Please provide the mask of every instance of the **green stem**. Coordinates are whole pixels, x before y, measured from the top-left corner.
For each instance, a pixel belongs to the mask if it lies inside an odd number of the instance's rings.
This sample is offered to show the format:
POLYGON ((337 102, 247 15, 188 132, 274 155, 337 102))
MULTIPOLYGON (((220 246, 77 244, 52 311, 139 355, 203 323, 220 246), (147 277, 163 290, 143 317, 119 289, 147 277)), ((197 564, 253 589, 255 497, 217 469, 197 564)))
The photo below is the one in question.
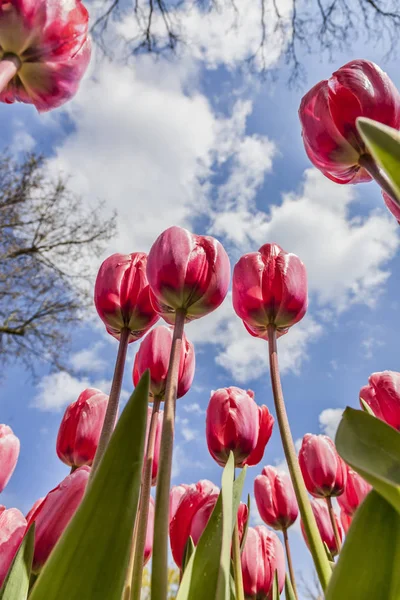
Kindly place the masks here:
POLYGON ((326 500, 328 508, 329 515, 336 543, 336 544, 337 551, 338 555, 341 549, 341 542, 338 529, 337 524, 335 517, 331 499, 330 497, 326 497, 326 500))
POLYGON ((156 497, 152 565, 151 588, 151 600, 167 600, 168 588, 168 543, 169 521, 169 500, 172 466, 172 460, 175 424, 175 411, 179 370, 182 342, 186 312, 183 308, 176 311, 174 331, 171 348, 169 367, 166 385, 163 425, 160 451, 156 497))
POLYGON ((290 545, 289 542, 287 529, 283 529, 282 533, 283 533, 285 549, 289 573, 290 580, 292 585, 293 591, 297 600, 298 596, 296 583, 291 555, 290 545))
POLYGON ((0 61, 0 92, 4 91, 8 84, 13 78, 17 73, 21 66, 21 62, 18 56, 11 54, 5 54, 0 61))
POLYGON ((381 189, 387 193, 400 208, 400 203, 396 193, 391 184, 389 180, 384 173, 375 162, 373 158, 370 154, 364 154, 360 156, 360 157, 358 162, 360 166, 364 168, 371 176, 381 188, 381 189))
POLYGON ((275 406, 278 423, 283 447, 293 485, 310 550, 317 572, 319 580, 324 591, 326 590, 328 585, 331 574, 331 570, 313 513, 299 465, 288 420, 281 384, 279 370, 277 351, 276 334, 276 329, 274 325, 268 325, 268 334, 270 372, 275 406))
POLYGON ((240 544, 238 527, 237 518, 236 521, 233 536, 233 546, 232 544, 233 562, 234 579, 235 587, 235 600, 245 600, 244 594, 243 579, 241 563, 241 559, 240 544))

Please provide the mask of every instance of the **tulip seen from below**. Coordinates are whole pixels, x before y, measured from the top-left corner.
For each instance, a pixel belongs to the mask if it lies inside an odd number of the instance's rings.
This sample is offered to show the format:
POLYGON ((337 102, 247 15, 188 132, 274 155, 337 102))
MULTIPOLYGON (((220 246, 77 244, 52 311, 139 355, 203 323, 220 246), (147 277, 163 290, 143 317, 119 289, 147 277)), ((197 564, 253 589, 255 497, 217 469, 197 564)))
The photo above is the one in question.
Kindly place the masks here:
POLYGON ((342 509, 341 508, 340 515, 340 520, 342 527, 344 532, 346 536, 347 534, 351 524, 352 520, 353 517, 351 516, 342 509))
POLYGON ((282 592, 285 580, 285 559, 282 545, 278 537, 273 531, 269 530, 264 526, 258 526, 254 528, 249 527, 241 559, 245 597, 249 600, 256 598, 259 600, 270 600, 272 596, 273 583, 276 570, 278 574, 278 586, 279 594, 282 592))
POLYGON ((318 435, 306 434, 303 438, 302 444, 299 454, 299 463, 307 489, 312 496, 322 498, 340 496, 344 491, 346 484, 347 472, 346 465, 337 452, 334 442, 327 435, 318 435))
MULTIPOLYGON (((322 540, 326 545, 333 557, 338 554, 338 548, 332 523, 327 504, 324 499, 318 498, 312 498, 311 501, 312 508, 317 524, 320 535, 322 540)), ((342 532, 336 512, 333 512, 337 531, 339 532, 339 539, 342 540, 342 532)), ((309 544, 303 521, 301 521, 301 527, 304 539, 309 548, 309 544)))
POLYGON ((383 199, 386 206, 389 211, 395 218, 398 222, 400 225, 400 207, 397 201, 393 200, 393 199, 390 195, 385 192, 382 192, 383 199))
POLYGON ((27 521, 19 510, 15 508, 7 509, 0 505, 0 589, 5 579, 12 562, 25 534, 27 525, 27 521))
POLYGON ((347 515, 352 516, 363 501, 372 488, 372 486, 367 482, 356 472, 348 466, 346 466, 347 470, 346 486, 342 495, 338 496, 338 503, 342 511, 344 511, 347 515))
POLYGON ((18 460, 20 448, 20 441, 9 426, 0 423, 0 493, 5 489, 15 469, 18 460))
POLYGON ((374 372, 369 378, 369 384, 360 389, 360 396, 368 405, 376 417, 382 420, 400 432, 400 373, 392 371, 374 372))

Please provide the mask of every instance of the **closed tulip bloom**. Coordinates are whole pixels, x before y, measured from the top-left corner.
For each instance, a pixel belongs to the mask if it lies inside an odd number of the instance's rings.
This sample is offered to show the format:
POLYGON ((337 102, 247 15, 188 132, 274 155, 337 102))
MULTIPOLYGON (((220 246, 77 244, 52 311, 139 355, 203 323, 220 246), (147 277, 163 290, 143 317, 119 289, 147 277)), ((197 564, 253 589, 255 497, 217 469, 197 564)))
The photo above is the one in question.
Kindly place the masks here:
MULTIPOLYGON (((338 553, 334 534, 326 502, 322 499, 312 498, 311 503, 312 508, 319 532, 322 540, 327 546, 333 557, 338 553)), ((343 538, 342 530, 336 512, 333 512, 339 534, 340 540, 343 538)), ((308 547, 308 542, 302 520, 301 523, 301 527, 304 539, 308 547)))
POLYGON ((347 471, 347 476, 346 485, 343 494, 338 497, 338 502, 341 509, 345 511, 348 515, 352 516, 372 488, 370 484, 365 481, 359 474, 346 465, 347 471))
POLYGON ((306 434, 303 439, 302 445, 299 454, 299 462, 305 484, 309 493, 316 497, 324 498, 341 495, 345 488, 347 475, 346 464, 339 456, 332 440, 327 435, 318 435, 306 434))
POLYGON ((285 579, 285 559, 283 547, 278 537, 273 531, 269 530, 264 526, 256 526, 258 527, 248 529, 245 545, 241 557, 244 591, 246 599, 271 600, 275 574, 276 570, 278 574, 278 580, 279 594, 283 590, 285 579))
POLYGON ((88 35, 88 12, 80 0, 2 0, 0 6, 0 101, 8 103, 19 101, 32 104, 40 111, 46 111, 60 106, 73 97, 77 91, 81 79, 89 63, 91 52, 91 44, 88 35))
POLYGON ((343 66, 328 79, 320 82, 311 89, 302 99, 299 112, 305 149, 310 160, 325 176, 338 183, 356 183, 371 180, 371 176, 359 164, 360 157, 368 152, 357 130, 356 121, 357 117, 367 117, 385 124, 396 129, 400 129, 400 94, 386 73, 373 63, 365 60, 354 60, 343 66))
POLYGON ((148 517, 146 537, 145 543, 144 554, 144 560, 143 565, 146 565, 150 559, 152 554, 153 542, 154 524, 154 520, 155 506, 154 499, 150 496, 148 517))
POLYGON ((224 466, 228 460, 230 452, 234 454, 236 467, 251 466, 259 463, 263 456, 266 445, 272 433, 274 419, 266 406, 258 406, 254 400, 254 393, 250 390, 246 391, 237 387, 233 387, 219 389, 212 394, 207 410, 206 423, 206 435, 209 452, 219 465, 224 466))
MULTIPOLYGON (((148 368, 150 372, 150 396, 162 399, 164 398, 166 387, 173 333, 172 329, 166 326, 159 326, 150 331, 141 343, 140 347, 135 357, 133 372, 133 380, 135 387, 144 373, 148 368)), ((179 398, 185 395, 189 390, 192 384, 195 370, 195 354, 193 345, 183 333, 178 377, 177 396, 179 398)))
POLYGON ((37 509, 43 502, 45 499, 45 497, 42 497, 35 501, 35 502, 25 517, 27 522, 28 520, 29 522, 30 518, 37 509))
POLYGON ((258 251, 242 256, 234 268, 232 292, 233 306, 236 313, 243 321, 246 328, 253 336, 267 339, 267 330, 269 325, 275 325, 278 336, 286 333, 289 328, 302 319, 306 312, 308 303, 307 288, 307 278, 305 266, 295 254, 285 252, 278 244, 264 244, 258 251))
POLYGON ((340 515, 340 520, 344 533, 347 535, 349 529, 351 524, 352 520, 353 517, 349 515, 342 509, 341 508, 340 515))
POLYGON ((376 417, 384 421, 389 425, 400 431, 400 372, 385 371, 374 373, 369 377, 369 384, 360 390, 360 396, 370 407, 376 417))
POLYGON ((186 484, 180 484, 171 488, 170 492, 169 515, 169 522, 171 522, 175 514, 180 502, 186 491, 191 486, 186 484))
POLYGON ((35 532, 35 543, 32 569, 35 573, 39 572, 46 561, 58 540, 79 506, 84 494, 91 468, 85 465, 79 468, 65 478, 58 486, 48 493, 43 502, 38 507, 35 512, 31 514, 28 523, 28 528, 34 521, 36 525, 35 532))
POLYGON ((0 588, 2 586, 12 562, 25 534, 27 524, 26 520, 20 511, 15 508, 7 509, 3 506, 0 506, 0 588))
MULTIPOLYGON (((190 535, 192 538, 195 546, 196 546, 210 518, 216 504, 218 496, 212 496, 197 512, 194 517, 191 526, 190 535)), ((239 540, 241 541, 243 536, 248 517, 248 508, 246 504, 240 502, 237 517, 239 540)))
MULTIPOLYGON (((155 437, 154 446, 154 453, 152 465, 152 485, 156 485, 158 472, 159 456, 160 452, 161 440, 163 421, 163 411, 159 411, 157 414, 157 421, 155 437)), ((153 411, 151 407, 148 407, 147 427, 146 436, 146 441, 145 448, 147 448, 147 439, 149 434, 150 424, 151 419, 153 411)))
POLYGON ((97 311, 105 325, 108 332, 118 339, 123 328, 129 329, 130 333, 129 341, 132 342, 142 337, 155 323, 159 318, 152 306, 150 300, 150 291, 146 274, 147 254, 138 252, 127 255, 115 254, 107 258, 102 264, 98 273, 95 285, 94 300, 97 311))
POLYGON ((298 507, 296 497, 290 477, 283 471, 279 471, 274 467, 268 466, 263 468, 262 474, 255 478, 254 487, 255 499, 260 516, 265 523, 277 530, 284 530, 291 526, 296 520, 298 515, 298 507))
POLYGON ((108 396, 97 389, 93 388, 88 388, 81 393, 77 400, 68 406, 62 419, 58 434, 56 446, 57 455, 63 462, 71 467, 78 467, 84 465, 91 465, 93 461, 97 448, 103 424, 108 402, 108 396))
POLYGON ((151 290, 151 298, 155 310, 170 324, 174 323, 176 310, 183 309, 186 313, 186 320, 190 321, 201 317, 211 312, 220 306, 227 294, 230 278, 230 266, 229 259, 221 243, 211 236, 202 236, 193 234, 185 229, 175 226, 163 232, 154 243, 149 253, 147 264, 147 275, 151 290))
POLYGON ((12 475, 16 466, 19 455, 20 447, 19 439, 15 435, 10 427, 0 423, 0 493, 4 490, 12 475))
POLYGON ((390 212, 400 224, 400 205, 389 196, 386 192, 382 192, 383 198, 386 206, 390 212))

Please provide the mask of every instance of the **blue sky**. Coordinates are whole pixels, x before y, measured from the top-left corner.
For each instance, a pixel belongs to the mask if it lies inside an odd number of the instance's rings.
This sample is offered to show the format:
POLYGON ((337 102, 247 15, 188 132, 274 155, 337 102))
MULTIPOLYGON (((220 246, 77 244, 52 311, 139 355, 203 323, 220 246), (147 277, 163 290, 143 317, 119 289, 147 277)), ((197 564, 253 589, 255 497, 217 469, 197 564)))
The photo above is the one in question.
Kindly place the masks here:
MULTIPOLYGON (((351 53, 337 54, 333 63, 318 56, 303 56, 309 82, 299 89, 288 89, 285 68, 275 83, 242 73, 242 59, 255 43, 252 26, 255 7, 249 4, 240 38, 228 29, 229 15, 210 23, 197 13, 190 17, 191 44, 177 60, 156 61, 146 56, 137 57, 129 66, 103 61, 97 52, 76 98, 62 109, 40 116, 29 105, 0 106, 1 142, 16 153, 33 149, 46 153, 50 173, 62 172, 70 177, 70 186, 89 204, 103 198, 109 211, 117 209, 119 229, 106 254, 147 250, 160 231, 175 223, 197 232, 218 236, 228 251, 233 265, 242 253, 255 250, 264 243, 274 241, 303 258, 309 274, 310 308, 307 317, 279 341, 284 391, 295 440, 308 432, 333 434, 344 405, 358 405, 358 391, 373 371, 399 370, 397 338, 399 279, 396 275, 399 259, 398 227, 385 208, 375 183, 354 187, 334 185, 312 168, 303 150, 297 113, 300 100, 309 87, 352 58, 367 58, 378 62, 400 86, 400 68, 395 60, 381 63, 382 51, 359 44, 351 53)), ((57 429, 66 405, 90 385, 109 392, 117 342, 105 333, 93 310, 85 326, 72 332, 71 365, 77 370, 77 377, 50 373, 43 366, 35 383, 19 364, 5 371, 0 394, 1 421, 11 426, 22 442, 18 466, 0 502, 27 511, 35 500, 56 485, 69 471, 54 454, 57 429)), ((251 338, 233 313, 230 297, 217 312, 187 327, 187 335, 196 345, 197 371, 192 389, 178 404, 178 419, 174 466, 174 483, 190 483, 206 477, 219 484, 221 471, 208 454, 205 441, 205 411, 211 390, 231 385, 254 389, 257 402, 273 409, 267 366, 267 344, 251 338)), ((245 492, 252 493, 253 480, 265 464, 282 464, 283 454, 276 427, 261 465, 249 469, 245 492)), ((310 562, 297 525, 293 527, 292 539, 298 572, 309 573, 310 562)), ((124 384, 123 403, 132 389, 131 374, 136 345, 130 346, 124 384)), ((271 67, 275 66, 282 49, 271 36, 271 67)), ((129 32, 133 25, 128 21, 116 24, 120 31, 129 32)), ((253 504, 253 524, 259 521, 253 504)))

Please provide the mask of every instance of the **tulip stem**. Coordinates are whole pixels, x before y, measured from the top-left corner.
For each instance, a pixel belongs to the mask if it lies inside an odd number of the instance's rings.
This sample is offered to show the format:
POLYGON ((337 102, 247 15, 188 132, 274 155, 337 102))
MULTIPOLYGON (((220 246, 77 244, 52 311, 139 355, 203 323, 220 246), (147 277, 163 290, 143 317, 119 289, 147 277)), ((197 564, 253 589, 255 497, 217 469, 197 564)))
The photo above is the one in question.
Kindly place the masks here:
POLYGON ((91 481, 111 438, 118 412, 119 401, 121 390, 130 331, 128 328, 122 328, 120 335, 119 346, 115 366, 112 384, 103 425, 97 449, 89 478, 89 482, 91 481))
POLYGON ((161 399, 155 396, 154 401, 149 430, 145 462, 140 495, 136 536, 136 540, 133 538, 131 556, 127 576, 127 586, 131 591, 127 598, 131 600, 140 600, 141 596, 144 556, 146 540, 152 477, 155 443, 161 399))
POLYGON ((400 202, 395 191, 392 186, 389 180, 383 171, 379 167, 376 163, 373 158, 370 154, 362 154, 359 159, 359 165, 365 169, 371 176, 381 188, 384 191, 389 195, 396 204, 400 207, 400 202))
POLYGON ((11 54, 5 54, 0 61, 0 92, 3 92, 6 87, 16 74, 21 66, 21 62, 18 56, 11 54))
POLYGON ((332 501, 330 497, 326 497, 329 515, 332 526, 333 532, 334 534, 337 551, 339 553, 341 549, 341 542, 337 525, 332 504, 332 501))
POLYGON ((283 447, 293 485, 307 538, 320 583, 324 592, 328 585, 331 574, 331 570, 312 510, 310 502, 301 472, 293 441, 284 401, 280 378, 277 351, 277 346, 276 329, 274 325, 268 325, 268 332, 269 356, 271 381, 277 418, 283 447))
POLYGON ((287 529, 286 527, 282 532, 283 534, 287 561, 290 579, 295 596, 296 600, 297 600, 298 596, 297 589, 294 572, 292 560, 290 547, 287 529))
POLYGON ((244 593, 243 579, 241 563, 241 554, 239 534, 238 524, 236 515, 235 525, 233 534, 233 538, 232 551, 234 579, 235 587, 235 600, 245 600, 244 593))
POLYGON ((182 309, 177 309, 175 315, 175 321, 166 386, 163 424, 160 451, 155 509, 153 549, 151 584, 151 600, 166 600, 168 592, 168 544, 169 522, 169 500, 172 466, 172 460, 175 425, 175 414, 179 369, 186 311, 182 309))

